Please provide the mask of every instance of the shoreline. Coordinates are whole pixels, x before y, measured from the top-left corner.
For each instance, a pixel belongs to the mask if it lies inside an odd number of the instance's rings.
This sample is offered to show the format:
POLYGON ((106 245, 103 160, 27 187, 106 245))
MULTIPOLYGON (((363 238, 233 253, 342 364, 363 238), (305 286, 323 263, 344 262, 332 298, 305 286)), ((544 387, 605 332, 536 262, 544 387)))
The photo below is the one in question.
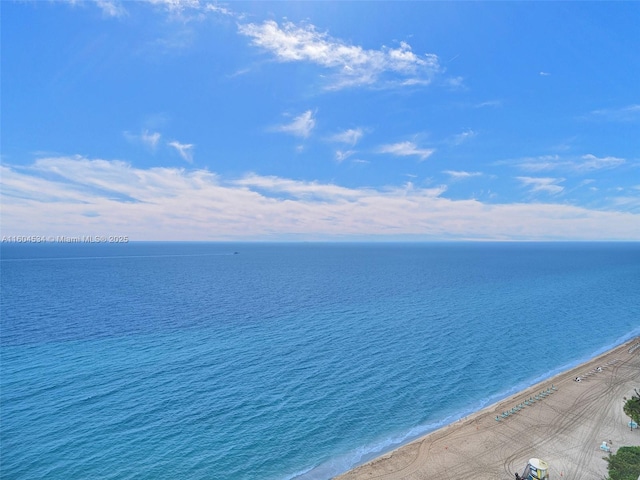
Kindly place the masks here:
POLYGON ((640 430, 631 431, 627 425, 628 419, 622 411, 623 397, 629 397, 635 388, 640 388, 640 337, 635 337, 574 367, 554 375, 450 424, 446 425, 335 477, 336 480, 383 479, 391 480, 428 478, 458 479, 462 478, 513 479, 516 472, 521 474, 529 458, 537 457, 549 462, 550 477, 573 480, 602 479, 607 475, 606 452, 599 448, 604 440, 614 454, 621 445, 640 445, 640 430))

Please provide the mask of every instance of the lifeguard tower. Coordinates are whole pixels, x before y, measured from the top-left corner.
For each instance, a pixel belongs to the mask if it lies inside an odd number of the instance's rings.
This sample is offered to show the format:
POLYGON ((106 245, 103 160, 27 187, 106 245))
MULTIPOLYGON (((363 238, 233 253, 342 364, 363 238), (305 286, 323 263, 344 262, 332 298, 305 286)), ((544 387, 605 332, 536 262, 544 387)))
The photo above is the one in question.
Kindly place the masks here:
POLYGON ((537 458, 531 458, 528 463, 521 477, 516 474, 516 479, 527 480, 549 480, 549 469, 548 464, 544 461, 537 458))

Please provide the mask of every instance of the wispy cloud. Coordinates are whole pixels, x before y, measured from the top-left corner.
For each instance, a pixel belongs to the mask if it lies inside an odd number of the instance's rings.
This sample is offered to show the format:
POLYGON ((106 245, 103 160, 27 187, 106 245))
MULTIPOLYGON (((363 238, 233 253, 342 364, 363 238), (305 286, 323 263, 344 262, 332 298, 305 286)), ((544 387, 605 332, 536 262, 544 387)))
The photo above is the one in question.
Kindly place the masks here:
POLYGON ((147 130, 145 130, 140 137, 143 143, 152 149, 155 149, 157 146, 161 136, 161 134, 157 132, 150 132, 147 130))
POLYGON ((558 183, 563 182, 564 178, 533 177, 516 177, 524 186, 529 187, 531 193, 542 192, 552 195, 556 195, 563 192, 564 188, 563 186, 558 185, 558 183))
POLYGON ((345 151, 341 150, 337 150, 335 154, 336 158, 336 159, 339 163, 342 162, 352 156, 352 155, 356 153, 354 150, 347 150, 345 151))
POLYGON ((586 154, 579 157, 564 158, 558 155, 545 155, 537 157, 530 157, 522 159, 517 162, 518 167, 526 171, 536 172, 558 170, 572 172, 582 174, 605 169, 612 169, 620 166, 626 163, 625 159, 611 156, 603 157, 598 157, 592 154, 586 154))
POLYGON ((99 8, 105 17, 122 17, 127 15, 128 13, 124 6, 122 1, 118 0, 91 0, 87 1, 79 0, 60 0, 61 2, 72 6, 73 7, 94 5, 99 8))
MULTIPOLYGON (((346 145, 353 147, 357 144, 364 134, 363 128, 351 128, 353 129, 348 129, 333 135, 329 137, 329 141, 346 145)), ((353 149, 348 149, 346 150, 340 149, 335 151, 336 162, 341 163, 358 152, 353 149)))
POLYGON ((442 173, 446 174, 452 177, 452 179, 457 180, 465 179, 475 177, 481 176, 484 174, 480 172, 455 171, 451 170, 446 170, 442 172, 442 173))
POLYGON ((291 238, 306 239, 360 239, 364 238, 423 239, 615 239, 640 240, 639 224, 640 215, 626 211, 600 211, 557 203, 486 204, 476 200, 453 200, 442 197, 446 188, 419 188, 412 184, 382 188, 351 188, 329 183, 302 181, 279 177, 248 174, 236 180, 225 180, 212 172, 200 169, 191 170, 171 168, 138 168, 121 161, 93 160, 81 157, 53 157, 38 160, 30 166, 18 167, 3 164, 0 168, 0 192, 3 211, 1 226, 4 235, 79 235, 98 232, 127 235, 136 240, 203 240, 291 238))
MULTIPOLYGON (((175 18, 185 21, 197 19, 204 19, 208 13, 212 13, 243 18, 230 9, 217 3, 212 3, 208 0, 138 0, 142 3, 146 3, 161 8, 175 18)), ((123 0, 61 0, 73 6, 84 4, 89 5, 94 4, 102 11, 105 16, 112 17, 121 17, 129 14, 124 6, 127 2, 123 0)))
POLYGON ((284 193, 296 198, 307 198, 312 197, 316 198, 329 199, 336 201, 343 199, 351 199, 356 198, 362 194, 359 190, 347 188, 331 184, 325 184, 311 181, 301 181, 272 176, 261 176, 253 173, 247 175, 240 179, 230 182, 234 185, 255 188, 265 191, 271 192, 284 193))
POLYGON ((459 145, 477 136, 477 132, 474 131, 470 129, 469 129, 459 134, 455 135, 454 135, 451 141, 454 145, 459 145))
POLYGON ((177 141, 173 141, 168 143, 168 145, 176 149, 178 153, 183 159, 189 163, 193 163, 193 150, 194 144, 183 144, 177 141))
POLYGON ((188 9, 199 9, 201 5, 199 0, 143 0, 150 4, 164 7, 165 8, 170 11, 182 11, 188 9))
POLYGON ((503 104, 502 100, 488 100, 490 101, 486 101, 478 103, 472 106, 475 108, 485 108, 490 107, 494 108, 501 107, 503 104))
POLYGON ((589 172, 597 170, 614 168, 624 164, 625 160, 621 158, 611 156, 603 157, 597 157, 591 154, 587 154, 582 156, 580 160, 573 163, 572 167, 577 171, 582 172, 589 172))
POLYGON ((633 104, 618 108, 610 108, 594 110, 586 117, 588 119, 617 122, 626 122, 635 121, 640 119, 640 104, 633 104))
POLYGON ((204 6, 204 10, 208 12, 213 12, 219 14, 230 16, 237 16, 242 18, 243 16, 242 14, 238 14, 230 9, 226 7, 216 3, 206 3, 204 6))
POLYGON ((383 47, 378 50, 370 50, 333 38, 326 33, 318 31, 314 25, 309 24, 297 25, 291 22, 285 22, 281 27, 276 21, 266 21, 261 24, 252 23, 239 25, 239 32, 251 38, 253 44, 271 53, 281 62, 309 62, 332 71, 334 75, 334 81, 329 88, 334 89, 355 86, 372 85, 380 83, 387 85, 425 85, 431 82, 432 78, 441 70, 437 56, 433 54, 416 55, 407 42, 401 42, 398 48, 383 47))
POLYGON ((362 128, 354 128, 352 129, 348 129, 334 135, 330 137, 330 141, 347 144, 353 146, 355 146, 363 136, 364 132, 362 128))
POLYGON ((127 131, 123 133, 127 140, 133 143, 140 143, 149 149, 155 151, 159 143, 161 136, 160 132, 150 132, 149 130, 145 130, 138 134, 133 134, 127 131))
POLYGON ((167 18, 180 24, 184 27, 188 24, 194 22, 201 22, 207 19, 213 18, 228 17, 240 20, 244 17, 244 14, 235 12, 229 8, 218 3, 207 0, 140 0, 141 2, 149 4, 167 15, 167 18))
POLYGON ((561 161, 559 155, 543 155, 536 157, 528 157, 520 159, 515 162, 518 167, 523 170, 532 172, 549 171, 560 167, 561 161))
POLYGON ((416 144, 409 141, 383 145, 377 149, 378 153, 384 153, 399 156, 415 156, 419 157, 421 161, 426 159, 434 153, 435 149, 430 149, 418 148, 416 144))
POLYGON ((142 0, 148 3, 162 8, 171 14, 185 19, 186 14, 188 19, 202 18, 201 14, 213 13, 231 16, 235 16, 234 12, 228 8, 217 3, 213 3, 207 0, 142 0), (190 14, 199 16, 188 16, 190 14))
POLYGON ((286 133, 303 138, 307 138, 315 127, 316 121, 311 110, 308 110, 294 118, 292 122, 274 127, 272 130, 286 133))
POLYGON ((635 192, 630 192, 631 194, 615 196, 610 198, 610 202, 617 208, 621 208, 627 211, 636 213, 640 213, 640 196, 633 193, 635 192))
POLYGON ((540 71, 539 74, 541 76, 550 76, 551 74, 547 72, 543 71, 540 71))
POLYGON ((460 76, 456 76, 458 77, 454 77, 448 78, 443 81, 444 85, 448 87, 452 90, 466 90, 466 87, 464 83, 464 78, 460 76))
POLYGON ((112 0, 95 0, 97 5, 102 11, 106 16, 113 17, 121 17, 127 15, 127 11, 124 7, 121 2, 112 0))

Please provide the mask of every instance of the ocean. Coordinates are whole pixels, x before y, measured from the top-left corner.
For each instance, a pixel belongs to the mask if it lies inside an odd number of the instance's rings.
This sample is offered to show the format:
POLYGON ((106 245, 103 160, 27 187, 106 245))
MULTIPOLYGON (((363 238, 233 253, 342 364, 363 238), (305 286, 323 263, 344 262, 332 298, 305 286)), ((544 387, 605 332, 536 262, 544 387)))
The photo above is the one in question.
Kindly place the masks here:
POLYGON ((0 472, 2 479, 261 479, 326 479, 533 384, 640 334, 640 243, 282 243, 131 243, 125 244, 3 244, 1 249, 0 372, 0 472))

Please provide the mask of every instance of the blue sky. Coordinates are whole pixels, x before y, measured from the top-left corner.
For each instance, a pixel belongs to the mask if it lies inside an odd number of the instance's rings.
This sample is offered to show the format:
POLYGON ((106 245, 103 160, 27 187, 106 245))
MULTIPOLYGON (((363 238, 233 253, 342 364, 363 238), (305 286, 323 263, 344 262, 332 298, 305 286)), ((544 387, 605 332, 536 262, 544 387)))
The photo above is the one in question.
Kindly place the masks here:
POLYGON ((638 2, 210 2, 201 0, 79 1, 2 2, 2 235, 125 235, 137 240, 640 240, 640 7, 638 2))

